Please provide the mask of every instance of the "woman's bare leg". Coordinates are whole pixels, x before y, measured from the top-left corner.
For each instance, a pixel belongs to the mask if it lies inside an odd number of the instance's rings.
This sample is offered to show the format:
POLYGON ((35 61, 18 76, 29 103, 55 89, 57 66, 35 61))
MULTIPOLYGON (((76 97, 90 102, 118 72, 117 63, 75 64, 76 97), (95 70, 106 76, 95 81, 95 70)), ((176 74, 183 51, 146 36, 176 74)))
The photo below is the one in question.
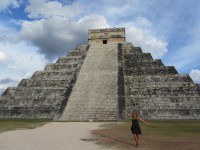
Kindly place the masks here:
POLYGON ((133 134, 134 142, 135 140, 136 145, 138 145, 138 141, 139 142, 136 134, 133 134))
POLYGON ((136 134, 137 142, 137 146, 139 143, 139 134, 136 134))

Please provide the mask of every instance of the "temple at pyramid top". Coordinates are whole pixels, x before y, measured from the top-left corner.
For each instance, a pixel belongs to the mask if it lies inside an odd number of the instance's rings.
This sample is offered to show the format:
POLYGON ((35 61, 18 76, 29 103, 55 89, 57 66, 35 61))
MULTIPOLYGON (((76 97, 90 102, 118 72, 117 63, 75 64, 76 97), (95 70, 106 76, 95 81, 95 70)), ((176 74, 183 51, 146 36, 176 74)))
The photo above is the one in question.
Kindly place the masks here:
POLYGON ((121 43, 125 42, 125 28, 109 28, 105 29, 92 29, 88 31, 88 40, 89 44, 102 44, 117 43, 121 43))

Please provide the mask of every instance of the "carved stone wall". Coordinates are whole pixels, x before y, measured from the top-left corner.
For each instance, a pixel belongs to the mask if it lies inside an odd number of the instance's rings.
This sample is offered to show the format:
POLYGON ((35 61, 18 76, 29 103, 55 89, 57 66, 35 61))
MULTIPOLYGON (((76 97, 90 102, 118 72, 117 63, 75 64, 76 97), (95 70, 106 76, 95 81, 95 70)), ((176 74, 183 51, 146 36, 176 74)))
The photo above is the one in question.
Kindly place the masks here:
POLYGON ((111 28, 107 29, 97 29, 89 30, 88 35, 88 40, 89 44, 105 44, 116 43, 120 43, 125 42, 125 29, 123 28, 111 28))

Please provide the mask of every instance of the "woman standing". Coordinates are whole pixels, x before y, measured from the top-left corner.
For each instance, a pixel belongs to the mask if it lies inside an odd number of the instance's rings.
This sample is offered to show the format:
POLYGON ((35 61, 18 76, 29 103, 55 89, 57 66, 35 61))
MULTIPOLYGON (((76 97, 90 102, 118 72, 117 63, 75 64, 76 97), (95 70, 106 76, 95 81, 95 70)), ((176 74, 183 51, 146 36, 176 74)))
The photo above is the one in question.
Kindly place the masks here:
POLYGON ((141 130, 138 120, 144 123, 149 125, 149 123, 145 121, 141 118, 139 117, 137 113, 130 114, 125 111, 124 111, 132 120, 132 124, 131 129, 135 143, 136 143, 136 146, 140 145, 139 144, 139 135, 141 134, 141 130))

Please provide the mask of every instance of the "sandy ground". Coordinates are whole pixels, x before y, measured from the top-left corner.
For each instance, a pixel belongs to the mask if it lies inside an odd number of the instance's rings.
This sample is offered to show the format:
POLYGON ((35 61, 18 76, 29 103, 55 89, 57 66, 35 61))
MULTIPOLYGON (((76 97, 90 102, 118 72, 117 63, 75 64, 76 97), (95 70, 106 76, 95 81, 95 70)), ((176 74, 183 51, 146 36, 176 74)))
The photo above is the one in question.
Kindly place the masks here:
POLYGON ((18 130, 1 133, 0 134, 0 150, 84 150, 101 150, 105 149, 106 150, 104 146, 98 145, 91 141, 87 141, 87 139, 90 139, 92 135, 90 133, 91 130, 97 129, 99 125, 103 124, 101 123, 85 122, 53 122, 37 128, 36 129, 18 130))

